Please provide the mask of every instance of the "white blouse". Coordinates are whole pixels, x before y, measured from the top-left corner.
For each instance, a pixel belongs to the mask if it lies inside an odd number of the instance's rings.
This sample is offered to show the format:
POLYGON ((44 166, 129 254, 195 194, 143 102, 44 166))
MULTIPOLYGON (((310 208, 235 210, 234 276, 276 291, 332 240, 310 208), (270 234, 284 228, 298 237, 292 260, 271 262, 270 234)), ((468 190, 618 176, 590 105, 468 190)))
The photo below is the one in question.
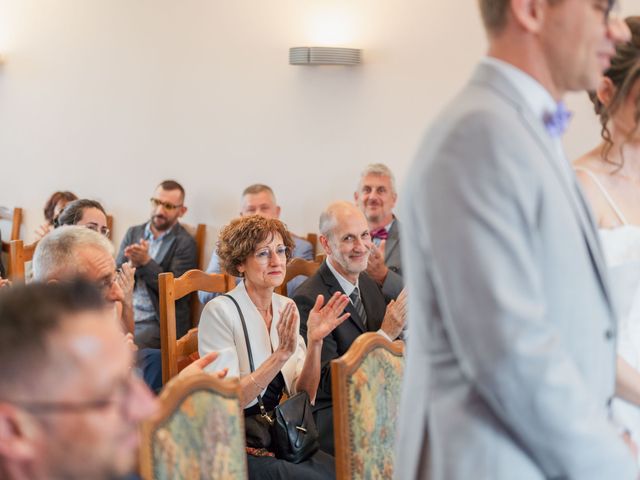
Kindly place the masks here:
MULTIPOLYGON (((219 351, 219 357, 204 369, 207 373, 229 368, 228 378, 247 376, 251 372, 242 325, 237 309, 231 299, 222 296, 218 296, 204 306, 198 329, 198 349, 201 357, 212 351, 219 351)), ((240 282, 229 294, 237 301, 244 316, 250 341, 254 364, 256 369, 278 348, 279 342, 277 327, 280 318, 280 314, 287 302, 293 302, 288 298, 274 293, 272 299, 273 318, 270 332, 267 331, 265 322, 247 293, 244 282, 240 282)), ((299 334, 296 350, 284 365, 281 371, 289 394, 294 394, 293 388, 302 369, 306 353, 306 344, 299 334)), ((258 399, 254 399, 246 408, 256 404, 258 399)), ((299 332, 299 320, 297 327, 299 332)))

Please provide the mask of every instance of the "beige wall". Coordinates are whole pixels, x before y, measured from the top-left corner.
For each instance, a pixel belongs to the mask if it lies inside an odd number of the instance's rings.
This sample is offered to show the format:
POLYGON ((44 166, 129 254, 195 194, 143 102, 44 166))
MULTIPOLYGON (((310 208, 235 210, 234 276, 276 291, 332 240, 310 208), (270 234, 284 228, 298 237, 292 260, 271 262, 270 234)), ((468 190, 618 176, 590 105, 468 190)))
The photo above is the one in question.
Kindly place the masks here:
MULTIPOLYGON (((359 170, 368 162, 387 162, 402 181, 425 127, 463 83, 486 46, 474 1, 373 0, 0 0, 0 53, 6 58, 0 69, 0 205, 17 205, 26 208, 24 237, 28 240, 42 219, 41 206, 52 191, 63 188, 101 201, 116 216, 115 237, 118 241, 128 226, 148 218, 148 199, 159 180, 173 177, 185 185, 189 210, 185 221, 211 225, 210 245, 216 230, 238 211, 239 193, 248 183, 265 182, 275 189, 286 221, 294 232, 315 231, 319 210, 332 199, 351 198, 359 170), (364 48, 363 63, 360 67, 304 67, 287 65, 288 47, 311 44, 338 45, 364 48)), ((597 127, 583 94, 569 98, 576 116, 566 140, 570 157, 594 145, 597 137, 597 127)))

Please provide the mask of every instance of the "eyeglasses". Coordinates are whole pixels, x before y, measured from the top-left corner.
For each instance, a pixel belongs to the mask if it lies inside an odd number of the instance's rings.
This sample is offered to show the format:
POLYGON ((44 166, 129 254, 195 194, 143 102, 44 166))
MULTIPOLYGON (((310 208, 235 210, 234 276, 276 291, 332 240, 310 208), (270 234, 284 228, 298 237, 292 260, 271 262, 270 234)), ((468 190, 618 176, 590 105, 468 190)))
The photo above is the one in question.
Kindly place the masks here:
POLYGON ((265 247, 259 250, 254 253, 255 258, 258 263, 264 265, 268 264, 271 260, 274 253, 276 254, 281 261, 286 262, 288 256, 289 250, 287 246, 279 245, 273 250, 268 247, 265 247))
POLYGON ((156 208, 161 205, 164 209, 168 211, 172 211, 179 208, 183 206, 183 204, 177 205, 154 198, 151 198, 150 200, 152 207, 156 208))
POLYGON ((95 284, 97 288, 104 292, 110 290, 113 285, 116 281, 119 275, 122 271, 119 267, 111 277, 102 279, 103 280, 98 280, 95 284))
POLYGON ((117 406, 124 416, 126 413, 127 406, 133 399, 133 393, 136 389, 136 385, 142 382, 139 374, 136 369, 131 369, 129 374, 124 377, 113 386, 111 393, 104 397, 91 400, 75 402, 37 401, 21 401, 5 400, 8 402, 17 405, 33 414, 54 414, 58 413, 69 414, 75 414, 93 410, 103 410, 111 406, 117 406))
POLYGON ((105 227, 100 227, 99 225, 94 222, 91 222, 86 224, 83 226, 103 235, 108 237, 110 232, 109 228, 105 227))

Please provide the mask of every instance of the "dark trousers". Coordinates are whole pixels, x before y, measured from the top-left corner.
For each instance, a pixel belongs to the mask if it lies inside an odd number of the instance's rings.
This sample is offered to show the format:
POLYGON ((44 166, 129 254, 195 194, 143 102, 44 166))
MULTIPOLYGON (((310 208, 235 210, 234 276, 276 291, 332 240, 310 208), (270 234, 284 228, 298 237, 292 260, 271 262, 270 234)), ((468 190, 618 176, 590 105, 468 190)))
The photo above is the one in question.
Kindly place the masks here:
POLYGON ((249 480, 291 480, 295 479, 306 480, 332 480, 336 478, 335 469, 335 459, 331 456, 320 450, 311 457, 305 461, 298 464, 293 463, 271 457, 258 457, 247 455, 249 480))
POLYGON ((320 449, 332 456, 335 456, 334 431, 332 408, 331 405, 317 409, 314 413, 314 419, 318 429, 320 449))

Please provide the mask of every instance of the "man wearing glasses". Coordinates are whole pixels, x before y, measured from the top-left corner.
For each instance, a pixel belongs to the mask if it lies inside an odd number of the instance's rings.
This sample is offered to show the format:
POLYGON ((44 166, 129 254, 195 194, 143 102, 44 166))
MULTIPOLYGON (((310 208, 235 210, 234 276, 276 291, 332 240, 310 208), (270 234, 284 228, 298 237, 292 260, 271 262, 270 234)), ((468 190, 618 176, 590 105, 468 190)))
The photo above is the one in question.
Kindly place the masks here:
MULTIPOLYGON (((167 180, 158 185, 151 200, 151 217, 148 222, 129 228, 123 239, 117 259, 117 264, 121 265, 129 260, 136 269, 134 295, 135 341, 140 348, 160 348, 159 305, 158 274, 171 271, 177 278, 190 269, 197 268, 196 257, 197 248, 194 239, 178 222, 188 209, 184 206, 185 192, 180 184, 172 180, 167 180)), ((190 314, 189 297, 176 301, 176 330, 178 337, 184 335, 190 327, 190 314)))
POLYGON ((26 478, 56 479, 60 478, 99 479, 121 478, 134 468, 139 443, 138 430, 140 422, 150 416, 157 407, 151 392, 132 372, 133 352, 123 340, 122 330, 100 291, 86 282, 59 282, 16 287, 0 296, 0 478, 8 480, 26 478))

